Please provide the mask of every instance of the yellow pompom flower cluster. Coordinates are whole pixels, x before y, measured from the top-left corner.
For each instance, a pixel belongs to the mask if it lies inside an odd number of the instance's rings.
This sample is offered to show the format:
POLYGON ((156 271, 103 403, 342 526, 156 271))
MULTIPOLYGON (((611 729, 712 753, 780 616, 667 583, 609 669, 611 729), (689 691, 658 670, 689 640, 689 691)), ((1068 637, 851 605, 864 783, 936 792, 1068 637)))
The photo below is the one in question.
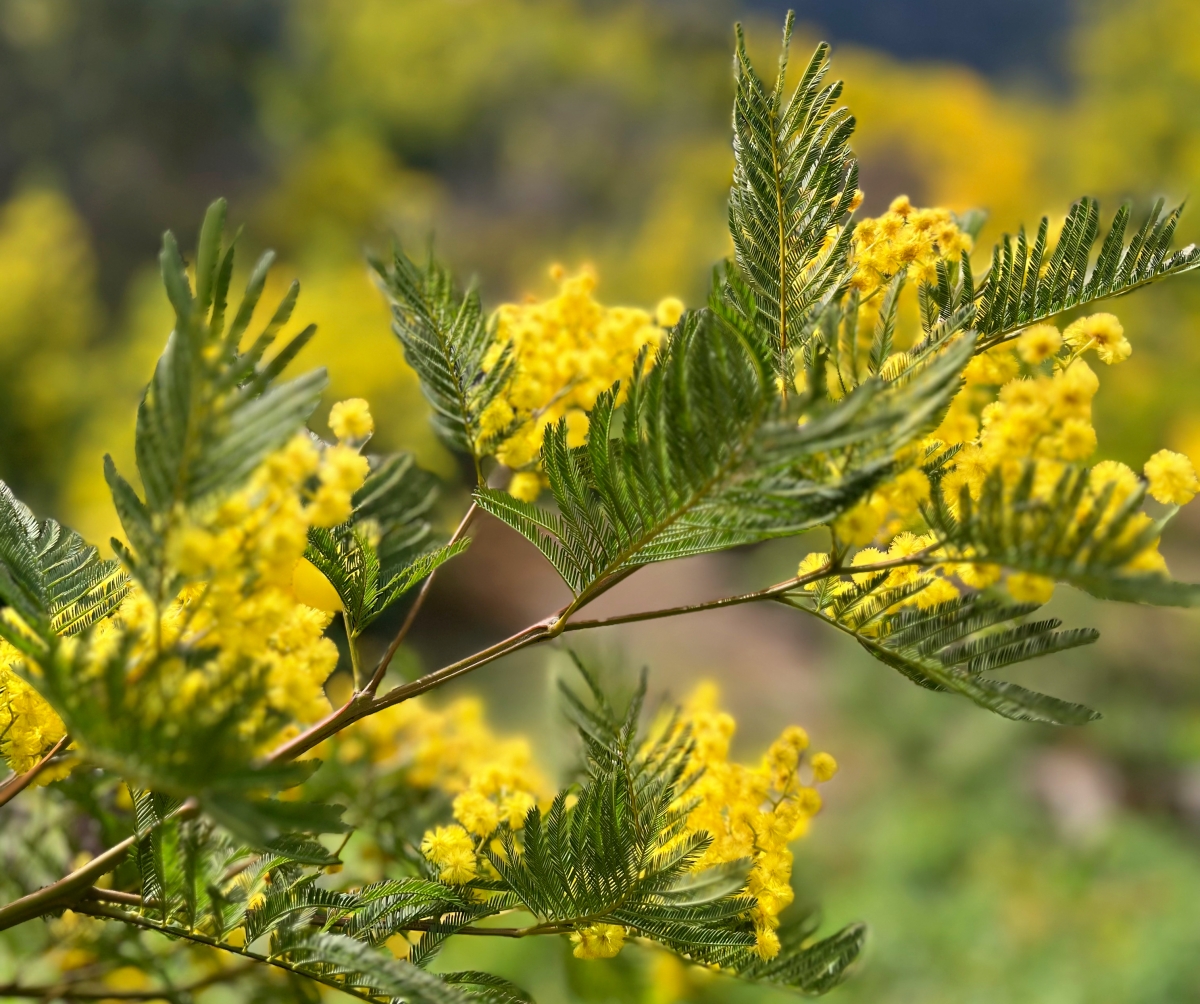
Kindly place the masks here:
POLYGON ((404 770, 407 782, 418 788, 433 789, 453 797, 452 812, 457 825, 436 828, 426 833, 421 850, 446 882, 462 883, 477 875, 477 849, 503 822, 514 829, 523 827, 527 812, 548 794, 547 784, 533 761, 531 745, 524 737, 500 737, 487 724, 482 703, 477 698, 461 698, 438 710, 418 697, 368 718, 349 729, 339 741, 338 757, 347 762, 367 757, 374 763, 390 764, 404 770))
POLYGON ((370 412, 368 402, 361 398, 352 398, 335 403, 331 410, 328 421, 330 428, 339 441, 364 441, 374 433, 374 420, 370 412))
MULTIPOLYGON (((1091 407, 1100 381, 1082 356, 1093 349, 1104 364, 1117 364, 1130 356, 1131 348, 1116 316, 1100 313, 1078 319, 1061 332, 1051 323, 1028 327, 1016 339, 975 356, 964 370, 964 383, 941 424, 915 454, 929 459, 951 447, 957 448, 940 483, 943 496, 953 512, 957 510, 962 491, 978 501, 989 479, 998 473, 1006 490, 1013 490, 1032 463, 1034 499, 1049 499, 1070 465, 1086 462, 1098 448, 1091 407)), ((1001 568, 971 560, 971 554, 945 554, 928 532, 918 510, 929 494, 927 477, 917 468, 909 468, 842 515, 832 527, 840 543, 860 548, 850 564, 864 566, 901 559, 923 551, 932 566, 897 568, 888 575, 889 587, 918 583, 924 588, 907 602, 926 607, 955 598, 962 587, 981 590, 1001 580, 1001 568)), ((1200 492, 1200 483, 1187 457, 1163 450, 1147 461, 1144 473, 1150 496, 1165 504, 1183 505, 1200 492)), ((1108 500, 1100 529, 1139 486, 1138 476, 1123 464, 1107 461, 1094 466, 1077 514, 1080 521, 1093 512, 1107 492, 1108 500)), ((1004 582, 1014 600, 1043 603, 1054 593, 1053 580, 1036 574, 1011 571, 1004 582)), ((1166 573, 1166 567, 1156 542, 1128 562, 1130 572, 1166 573)), ((866 583, 873 573, 859 573, 819 587, 815 581, 805 588, 839 594, 852 582, 866 583)), ((817 572, 830 561, 826 554, 812 554, 799 565, 800 577, 817 572)), ((1123 532, 1130 540, 1150 526, 1150 516, 1136 512, 1123 532)))
POLYGON ((732 717, 718 708, 718 689, 711 683, 700 684, 685 704, 677 727, 688 729, 694 744, 690 774, 693 782, 683 798, 699 800, 687 819, 689 832, 707 832, 713 840, 697 865, 698 869, 747 858, 753 862, 746 889, 758 901, 753 913, 757 937, 757 952, 765 959, 779 953, 778 925, 780 911, 792 901, 794 895, 790 884, 793 856, 787 844, 807 834, 811 818, 821 809, 821 796, 813 785, 827 781, 838 771, 835 759, 825 752, 809 757, 807 769, 812 781, 805 785, 800 776, 810 738, 798 725, 786 728, 756 767, 729 762, 729 747, 737 726, 732 717))
POLYGON ((440 826, 425 833, 421 845, 421 850, 426 859, 438 869, 440 880, 453 884, 461 884, 471 881, 477 875, 477 861, 475 841, 463 827, 458 825, 440 826))
MULTIPOLYGON (((299 434, 261 463, 241 489, 178 516, 168 533, 167 553, 170 566, 187 580, 179 594, 160 606, 135 582, 116 613, 92 629, 90 658, 95 662, 111 651, 120 634, 132 639, 127 672, 132 678, 154 661, 169 704, 156 710, 163 716, 185 713, 199 701, 210 711, 218 710, 214 702, 240 702, 243 691, 225 685, 231 680, 261 679, 266 698, 259 707, 237 707, 240 725, 247 736, 258 735, 267 719, 281 716, 291 724, 265 741, 274 743, 329 712, 323 686, 339 661, 336 645, 324 635, 332 614, 305 603, 293 588, 311 526, 331 526, 350 515, 352 494, 363 484, 369 465, 353 446, 337 445, 319 450, 308 433, 299 434), (204 663, 176 654, 193 648, 214 653, 204 663)), ((0 652, 0 707, 7 711, 8 726, 1 751, 14 769, 26 769, 64 733, 61 721, 41 697, 15 674, 16 652, 0 652)), ((360 431, 370 411, 356 409, 360 431)))
MULTIPOLYGON (((15 670, 21 659, 21 653, 0 638, 0 755, 14 772, 23 773, 33 767, 65 734, 65 726, 58 715, 15 670)), ((55 772, 44 770, 37 779, 38 784, 45 784, 59 776, 55 772)))
POLYGON ((1189 458, 1181 454, 1167 450, 1161 450, 1153 455, 1144 466, 1144 473, 1148 481, 1148 490, 1151 496, 1160 503, 1172 505, 1184 505, 1191 501, 1200 490, 1200 482, 1189 458))
POLYGON ((507 351, 515 369, 510 382, 481 416, 480 448, 494 453, 500 462, 520 472, 513 478, 508 490, 530 501, 540 492, 541 480, 531 468, 540 450, 546 426, 566 417, 569 444, 580 446, 586 437, 587 415, 598 395, 618 381, 627 382, 640 351, 648 345, 651 359, 664 335, 664 330, 679 321, 684 305, 674 297, 663 300, 654 315, 634 307, 604 307, 592 297, 597 277, 588 269, 567 277, 559 266, 550 272, 559 285, 558 295, 546 301, 501 305, 495 315, 495 340, 483 364, 490 371, 507 351))
POLYGON ((612 958, 619 954, 623 946, 626 933, 624 926, 605 923, 597 923, 578 928, 570 936, 570 941, 574 945, 573 952, 574 957, 586 960, 605 959, 612 958))
POLYGON ((952 213, 944 208, 916 209, 906 195, 894 199, 884 216, 861 220, 854 229, 853 263, 855 267, 853 285, 868 297, 904 268, 911 279, 924 282, 936 282, 936 267, 939 260, 957 261, 963 251, 971 252, 971 237, 959 228, 952 213))

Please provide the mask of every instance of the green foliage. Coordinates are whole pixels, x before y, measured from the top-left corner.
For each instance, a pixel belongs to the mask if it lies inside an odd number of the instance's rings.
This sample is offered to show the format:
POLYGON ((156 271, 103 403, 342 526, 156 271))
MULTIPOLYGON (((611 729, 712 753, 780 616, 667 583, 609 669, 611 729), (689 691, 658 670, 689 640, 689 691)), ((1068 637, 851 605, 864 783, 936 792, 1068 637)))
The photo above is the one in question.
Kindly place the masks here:
POLYGON ((446 561, 465 550, 470 541, 465 539, 443 546, 426 518, 437 497, 437 478, 417 467, 413 455, 405 453, 375 459, 371 474, 354 498, 354 511, 350 520, 334 528, 310 528, 306 556, 334 586, 343 604, 349 638, 356 638, 387 608, 446 561))
POLYGON ((1183 207, 1163 213, 1164 200, 1157 201, 1139 230, 1126 243, 1124 239, 1130 216, 1130 204, 1121 205, 1093 263, 1090 257, 1100 234, 1098 202, 1085 196, 1070 207, 1052 253, 1048 247, 1049 220, 1043 217, 1031 246, 1022 227, 1014 241, 1008 234, 993 249, 990 268, 977 283, 973 281, 966 258, 956 282, 941 265, 938 284, 926 292, 931 308, 926 314, 926 331, 931 329, 935 318, 953 330, 969 326, 979 333, 981 349, 998 343, 1027 326, 1048 320, 1067 310, 1127 293, 1165 277, 1185 273, 1200 266, 1200 250, 1193 244, 1172 253, 1170 246, 1183 207))
POLYGON ((300 285, 294 281, 260 334, 243 351, 242 346, 274 257, 267 251, 252 269, 242 300, 231 322, 225 327, 229 288, 234 265, 234 245, 221 246, 226 203, 219 199, 210 206, 202 225, 195 260, 196 288, 192 290, 173 234, 165 233, 160 260, 163 282, 175 313, 175 325, 138 411, 136 445, 137 467, 145 493, 144 502, 107 457, 104 470, 130 546, 113 542, 129 572, 158 600, 173 594, 180 584, 167 574, 165 551, 169 530, 180 508, 237 486, 264 458, 302 428, 318 402, 327 379, 320 369, 287 382, 278 382, 284 370, 316 332, 310 325, 266 358, 294 308, 300 285))
POLYGON ((1027 618, 1039 604, 1011 604, 975 593, 922 609, 914 604, 922 587, 920 583, 888 588, 886 572, 843 590, 789 593, 788 603, 811 611, 856 639, 872 656, 929 690, 957 693, 1006 718, 1079 726, 1100 716, 1088 709, 984 675, 1010 665, 1094 642, 1100 635, 1092 629, 1057 630, 1062 622, 1055 618, 1028 622, 1027 618))
POLYGON ((794 14, 788 13, 777 80, 769 93, 753 69, 739 25, 735 66, 736 87, 733 118, 735 167, 729 205, 729 223, 738 267, 752 287, 770 327, 777 372, 790 383, 793 349, 800 347, 802 333, 814 308, 829 294, 836 291, 846 272, 852 230, 847 217, 857 188, 857 163, 848 145, 855 121, 846 108, 836 108, 842 83, 824 84, 828 69, 828 45, 818 45, 790 99, 785 101, 784 86, 794 14))
POLYGON ((511 376, 511 366, 504 354, 485 372, 485 358, 492 343, 489 327, 484 316, 478 292, 473 288, 460 293, 447 269, 430 256, 423 266, 414 263, 397 247, 390 266, 378 260, 372 263, 393 305, 393 329, 401 343, 406 359, 419 376, 423 393, 433 409, 432 419, 436 433, 449 447, 473 456, 478 466, 485 444, 481 444, 480 416, 511 376))
MULTIPOLYGON (((51 519, 38 519, 0 480, 0 603, 12 608, 30 628, 44 639, 79 633, 114 610, 128 590, 126 577, 116 562, 100 558, 96 548, 85 544, 79 535, 51 519)), ((31 641, 11 624, 0 618, 0 637, 25 650, 31 641)))
POLYGON ((957 501, 957 516, 948 506, 938 486, 928 513, 929 523, 953 552, 972 554, 975 559, 1069 583, 1099 598, 1167 606, 1194 606, 1200 603, 1200 586, 1172 581, 1160 572, 1133 572, 1127 567, 1135 557, 1156 542, 1168 520, 1137 522, 1146 491, 1142 484, 1121 501, 1113 497, 1118 485, 1109 483, 1094 499, 1087 499, 1091 473, 1087 467, 1067 467, 1050 493, 1040 498, 1034 491, 1036 470, 1031 464, 1010 491, 998 471, 990 475, 977 502, 965 488, 957 501))
POLYGON ((907 382, 888 384, 875 378, 837 404, 827 404, 815 393, 785 401, 777 389, 768 343, 762 338, 752 303, 739 312, 718 300, 711 309, 688 314, 661 350, 655 367, 630 382, 620 433, 614 435, 615 388, 600 396, 590 416, 587 446, 572 450, 566 444, 566 422, 547 428, 542 460, 558 509, 557 514, 489 488, 476 491, 480 506, 506 522, 538 547, 580 599, 588 597, 608 581, 643 565, 793 534, 832 520, 888 474, 895 451, 933 425, 958 386, 958 373, 968 360, 972 344, 967 338, 907 382), (824 457, 833 452, 843 460, 840 475, 830 477, 824 457))

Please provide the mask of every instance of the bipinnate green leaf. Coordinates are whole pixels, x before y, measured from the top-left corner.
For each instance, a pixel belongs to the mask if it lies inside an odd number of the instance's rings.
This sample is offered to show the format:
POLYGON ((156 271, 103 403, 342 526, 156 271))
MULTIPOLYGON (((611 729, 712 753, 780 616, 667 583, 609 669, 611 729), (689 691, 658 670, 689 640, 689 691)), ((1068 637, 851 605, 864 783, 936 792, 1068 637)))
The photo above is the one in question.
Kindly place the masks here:
POLYGON ((415 263, 397 247, 390 263, 372 262, 393 307, 393 330, 400 341, 406 360, 419 377, 422 390, 433 411, 432 420, 435 431, 447 446, 471 456, 478 462, 485 447, 480 441, 480 417, 511 376, 511 366, 505 353, 495 360, 486 359, 493 340, 477 290, 459 291, 449 270, 430 256, 423 265, 415 263))
POLYGON ((853 924, 822 940, 812 941, 813 927, 806 923, 784 925, 778 932, 781 944, 780 952, 771 960, 755 958, 739 969, 738 976, 755 982, 786 987, 812 995, 823 995, 848 978, 850 968, 859 956, 865 944, 867 931, 865 925, 853 924))
MULTIPOLYGON (((86 544, 78 534, 50 518, 39 519, 15 497, 7 485, 0 480, 0 606, 10 606, 30 629, 45 639, 79 633, 115 610, 128 591, 128 579, 117 562, 101 559, 96 548, 86 544)), ((12 624, 0 617, 0 636, 26 651, 30 640, 12 624)))
POLYGON ((354 509, 350 519, 335 528, 310 528, 306 557, 318 568, 339 594, 351 636, 357 638, 380 614, 449 559, 464 551, 470 542, 465 538, 447 545, 426 518, 438 495, 437 478, 417 466, 411 454, 403 453, 372 459, 372 472, 354 497, 354 509))
POLYGON ((320 933, 311 936, 291 950, 291 958, 305 969, 323 976, 332 977, 349 990, 359 991, 358 996, 382 997, 406 1004, 473 1004, 475 996, 410 963, 394 959, 380 950, 345 936, 331 933, 320 933))
POLYGON ((1119 502, 1114 496, 1117 484, 1091 489, 1092 469, 1079 466, 1067 467, 1050 490, 1036 490, 1037 467, 1029 463, 1014 486, 1007 485, 1000 470, 992 471, 975 500, 964 487, 953 512, 937 486, 926 517, 951 554, 973 555, 972 559, 1070 584, 1102 599, 1166 606, 1190 607, 1200 605, 1200 585, 1173 581, 1164 573, 1135 570, 1131 565, 1142 552, 1155 547, 1166 522, 1148 520, 1140 513, 1146 486, 1140 485, 1119 502))
POLYGON ((986 675, 1008 666, 1094 642, 1100 635, 1092 629, 1060 630, 1060 619, 1026 620, 1039 604, 1009 604, 976 592, 923 608, 916 602, 925 586, 920 581, 889 588, 888 573, 879 573, 864 583, 846 584, 834 597, 801 589, 787 596, 786 602, 814 613, 856 639, 869 654, 927 689, 958 694, 1005 718, 1065 725, 1082 725, 1101 716, 1089 708, 1042 694, 986 675))
POLYGON ((616 420, 617 387, 600 396, 590 414, 587 445, 569 448, 565 421, 546 428, 542 455, 557 511, 522 502, 502 491, 480 488, 476 493, 478 504, 534 542, 582 602, 612 579, 645 564, 709 552, 794 534, 833 520, 890 472, 895 451, 935 424, 959 385, 959 374, 971 355, 971 339, 961 339, 904 382, 869 379, 843 400, 831 404, 815 393, 783 400, 771 367, 769 343, 754 319, 730 311, 707 309, 688 314, 663 346, 652 369, 631 379, 618 433, 616 420))
POLYGON ((978 332, 981 351, 1012 337, 1027 326, 1051 320, 1063 312, 1129 293, 1166 277, 1187 273, 1200 266, 1200 249, 1193 243, 1173 253, 1170 248, 1183 206, 1164 213, 1164 200, 1157 201, 1136 233, 1125 241, 1132 210, 1128 202, 1120 207, 1093 260, 1093 251, 1101 233, 1098 201, 1085 196, 1071 205, 1051 251, 1048 218, 1043 218, 1031 243, 1022 227, 1014 238, 1006 234, 992 250, 990 267, 983 276, 975 280, 964 252, 962 267, 951 270, 942 262, 937 283, 922 288, 929 310, 923 320, 926 331, 954 331, 971 328, 978 332))
POLYGON ((753 69, 739 25, 735 61, 734 143, 735 169, 729 204, 729 223, 738 267, 750 286, 770 326, 775 370, 789 384, 792 376, 792 352, 801 348, 810 313, 824 297, 837 291, 846 273, 851 234, 848 218, 857 185, 857 163, 848 145, 855 123, 848 110, 836 106, 842 83, 827 83, 828 45, 818 45, 791 97, 784 99, 787 58, 794 16, 789 12, 784 30, 783 51, 775 84, 769 91, 753 69))
POLYGON ((318 402, 327 378, 320 370, 280 383, 282 371, 316 332, 311 325, 276 348, 279 332, 290 318, 299 288, 294 282, 259 336, 243 349, 243 337, 258 303, 273 254, 265 254, 251 273, 243 300, 229 329, 225 331, 225 312, 233 261, 233 248, 220 245, 226 204, 219 199, 210 206, 202 226, 196 258, 196 288, 194 293, 173 234, 165 234, 160 260, 163 283, 175 314, 175 324, 138 410, 135 450, 144 501, 108 459, 104 469, 129 546, 117 545, 123 561, 154 597, 165 596, 170 590, 163 552, 168 528, 179 512, 213 495, 236 488, 266 457, 301 429, 318 402))

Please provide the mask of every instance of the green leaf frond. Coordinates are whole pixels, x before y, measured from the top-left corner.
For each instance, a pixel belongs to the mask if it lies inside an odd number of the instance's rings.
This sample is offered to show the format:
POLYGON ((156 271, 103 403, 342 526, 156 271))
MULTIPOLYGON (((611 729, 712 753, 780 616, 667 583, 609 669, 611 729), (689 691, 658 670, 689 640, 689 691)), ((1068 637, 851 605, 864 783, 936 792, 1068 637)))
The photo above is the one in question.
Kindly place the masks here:
POLYGON ((1155 546, 1166 521, 1152 521, 1140 512, 1146 489, 1143 484, 1119 501, 1115 496, 1116 484, 1105 485, 1098 495, 1088 491, 1092 476, 1089 468, 1067 467, 1050 491, 1035 492, 1037 468, 1029 464, 1015 485, 1007 486, 999 469, 988 476, 977 501, 964 488, 953 511, 937 484, 925 517, 951 555, 971 555, 971 559, 1066 582, 1099 598, 1167 606, 1195 606, 1200 604, 1200 585, 1176 582, 1157 572, 1139 572, 1130 567, 1139 554, 1155 546))
POLYGON ((865 945, 867 930, 863 924, 850 925, 830 937, 814 942, 810 939, 815 929, 809 922, 785 925, 778 931, 782 949, 772 960, 753 959, 738 972, 741 977, 759 983, 779 985, 814 995, 827 993, 850 976, 850 969, 865 945))
POLYGON ((822 298, 837 290, 846 273, 851 236, 849 216, 857 185, 857 163, 848 145, 855 123, 847 109, 835 107, 841 92, 841 82, 826 83, 828 45, 818 45, 790 99, 784 93, 788 50, 794 18, 789 12, 784 31, 783 48, 775 85, 769 90, 756 73, 747 54, 743 34, 738 25, 735 64, 736 87, 733 119, 735 167, 729 205, 729 222, 737 265, 753 290, 773 337, 773 370, 789 385, 792 373, 792 351, 801 347, 801 334, 812 311, 822 298))
MULTIPOLYGON (((96 547, 87 545, 77 533, 48 518, 39 520, 11 491, 5 483, 0 481, 0 604, 13 608, 26 626, 43 639, 78 634, 114 611, 128 591, 128 579, 117 562, 100 558, 96 547)), ((20 649, 27 649, 31 639, 11 623, 0 619, 0 635, 20 649)))
POLYGON ((457 912, 478 916, 481 911, 463 899, 459 890, 433 881, 416 878, 383 880, 351 892, 336 891, 320 884, 321 868, 338 862, 319 842, 294 834, 278 838, 263 852, 230 839, 226 832, 204 819, 181 820, 169 817, 179 801, 146 792, 133 792, 137 830, 147 834, 136 846, 135 860, 141 877, 141 903, 104 914, 154 928, 169 936, 200 938, 253 958, 272 959, 291 971, 366 998, 385 997, 408 1001, 529 1001, 528 996, 509 982, 481 973, 454 973, 439 977, 380 952, 377 946, 397 931, 418 923, 434 927, 457 912), (268 946, 265 955, 250 949, 260 944, 268 946))
POLYGON ((1165 213, 1162 199, 1155 204, 1139 229, 1126 241, 1131 212, 1129 203, 1121 206, 1093 261, 1093 250, 1100 237, 1099 210, 1097 200, 1084 196, 1070 207, 1053 251, 1049 246, 1049 220, 1043 217, 1031 244, 1023 227, 1014 238, 1006 234, 993 250, 990 267, 983 277, 974 282, 964 253, 963 266, 955 271, 940 263, 937 284, 924 287, 923 320, 928 339, 936 341, 946 333, 970 327, 978 332, 980 352, 1004 341, 1030 325, 1046 321, 1065 311, 1128 293, 1165 277, 1190 272, 1200 265, 1200 251, 1194 243, 1172 253, 1170 247, 1183 206, 1165 213))
POLYGON ((397 248, 389 265, 379 260, 372 263, 393 306, 393 330, 401 344, 406 360, 418 375, 423 392, 433 411, 432 420, 435 431, 446 445, 475 459, 477 475, 481 475, 480 416, 506 384, 513 369, 506 353, 493 360, 487 358, 493 338, 476 289, 460 292, 448 270, 430 255, 423 265, 416 264, 397 248))
POLYGON ((224 199, 210 205, 202 226, 195 258, 196 285, 193 292, 174 235, 166 232, 160 257, 162 279, 175 314, 175 325, 138 410, 135 447, 138 472, 145 493, 142 499, 106 456, 105 473, 129 545, 113 542, 128 570, 157 601, 171 594, 176 583, 169 581, 165 553, 167 535, 179 512, 217 493, 236 487, 268 455, 300 430, 316 406, 327 381, 323 369, 280 383, 282 373, 316 331, 312 324, 276 347, 280 331, 289 322, 300 288, 294 281, 260 334, 243 347, 274 256, 268 250, 253 267, 238 309, 227 326, 226 312, 235 246, 221 244, 225 218, 224 199))
POLYGON ((617 387, 599 396, 590 416, 586 446, 568 448, 565 421, 546 428, 542 462, 558 512, 519 501, 503 491, 480 488, 477 503, 535 543, 582 602, 616 577, 644 565, 794 534, 830 521, 854 503, 890 471, 895 451, 935 425, 959 385, 959 374, 972 353, 970 338, 962 338, 905 381, 887 383, 873 378, 836 404, 813 392, 787 401, 779 394, 767 347, 745 312, 753 306, 730 307, 737 290, 710 309, 688 313, 661 349, 655 367, 631 380, 618 431, 617 387))
POLYGON ((401 453, 381 458, 372 458, 372 472, 353 498, 354 509, 350 520, 334 528, 310 528, 306 556, 334 587, 342 602, 350 638, 356 638, 386 609, 446 561, 465 550, 470 542, 465 538, 446 546, 426 518, 438 495, 437 477, 419 468, 411 454, 401 453))
POLYGON ((1060 619, 1027 620, 1039 604, 1010 604, 975 592, 923 609, 916 603, 924 586, 920 581, 897 587, 888 586, 888 573, 880 573, 861 583, 844 583, 840 589, 809 594, 799 591, 788 596, 787 603, 808 610, 855 638, 869 654, 929 690, 957 693, 1006 718, 1061 724, 1082 724, 1100 717, 1093 711, 986 675, 1013 664, 1094 642, 1099 633, 1091 629, 1060 630, 1060 619))

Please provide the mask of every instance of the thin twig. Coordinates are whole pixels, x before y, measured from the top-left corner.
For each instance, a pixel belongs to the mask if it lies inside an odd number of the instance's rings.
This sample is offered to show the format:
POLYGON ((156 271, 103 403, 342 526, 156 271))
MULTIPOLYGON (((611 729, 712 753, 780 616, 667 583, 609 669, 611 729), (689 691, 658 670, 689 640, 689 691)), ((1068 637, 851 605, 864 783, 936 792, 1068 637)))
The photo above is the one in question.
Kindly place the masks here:
MULTIPOLYGON (((0 909, 0 932, 74 901, 101 876, 111 871, 121 862, 128 850, 150 831, 153 827, 134 834, 110 848, 80 868, 55 882, 6 905, 0 909)), ((164 820, 189 817, 198 811, 198 804, 195 799, 190 798, 164 820)))
POLYGON ((253 963, 219 971, 189 984, 164 988, 159 990, 117 990, 110 987, 99 989, 82 989, 77 984, 65 983, 43 986, 21 986, 14 984, 0 985, 0 997, 40 998, 46 1000, 64 999, 69 1000, 165 1000, 178 994, 191 993, 219 983, 238 979, 253 968, 253 963))
POLYGON ((4 805, 26 788, 35 780, 50 763, 52 759, 71 742, 69 735, 64 735, 39 762, 27 771, 8 780, 0 789, 0 806, 4 805))
POLYGON ((846 566, 829 565, 805 575, 792 578, 760 590, 698 603, 582 621, 568 621, 562 629, 566 632, 610 626, 668 617, 773 599, 819 580, 842 574, 860 574, 889 570, 905 566, 926 564, 924 550, 905 557, 855 566, 846 566))
MULTIPOLYGON (((434 568, 426 579, 406 615, 405 619, 396 635, 385 652, 364 690, 368 695, 374 696, 396 652, 407 636, 430 591, 438 569, 434 568)), ((477 503, 473 501, 446 546, 451 546, 459 541, 478 508, 477 503)))
POLYGON ((365 1001, 374 1001, 378 999, 331 978, 301 968, 278 957, 269 957, 225 943, 189 930, 155 922, 146 917, 126 913, 118 909, 100 904, 83 902, 70 904, 75 912, 99 918, 116 920, 138 927, 207 946, 259 963, 277 968, 311 980, 365 1001))
POLYGON ((382 696, 372 699, 367 694, 356 694, 342 707, 273 751, 266 759, 266 763, 277 763, 292 759, 306 752, 355 722, 440 685, 455 677, 468 672, 512 652, 555 636, 562 632, 559 623, 560 614, 532 625, 490 647, 408 683, 395 687, 382 696))
MULTIPOLYGON (((441 685, 515 651, 552 639, 567 631, 664 617, 752 601, 773 599, 816 580, 846 573, 861 574, 921 563, 926 550, 906 557, 848 568, 833 564, 805 576, 793 578, 756 592, 699 604, 591 621, 570 621, 570 617, 604 590, 597 591, 582 604, 578 601, 490 647, 408 683, 397 686, 380 697, 371 698, 365 693, 355 695, 343 706, 275 750, 265 759, 268 764, 292 759, 313 748, 351 724, 441 685)), ((623 579, 628 571, 620 573, 623 579)))

